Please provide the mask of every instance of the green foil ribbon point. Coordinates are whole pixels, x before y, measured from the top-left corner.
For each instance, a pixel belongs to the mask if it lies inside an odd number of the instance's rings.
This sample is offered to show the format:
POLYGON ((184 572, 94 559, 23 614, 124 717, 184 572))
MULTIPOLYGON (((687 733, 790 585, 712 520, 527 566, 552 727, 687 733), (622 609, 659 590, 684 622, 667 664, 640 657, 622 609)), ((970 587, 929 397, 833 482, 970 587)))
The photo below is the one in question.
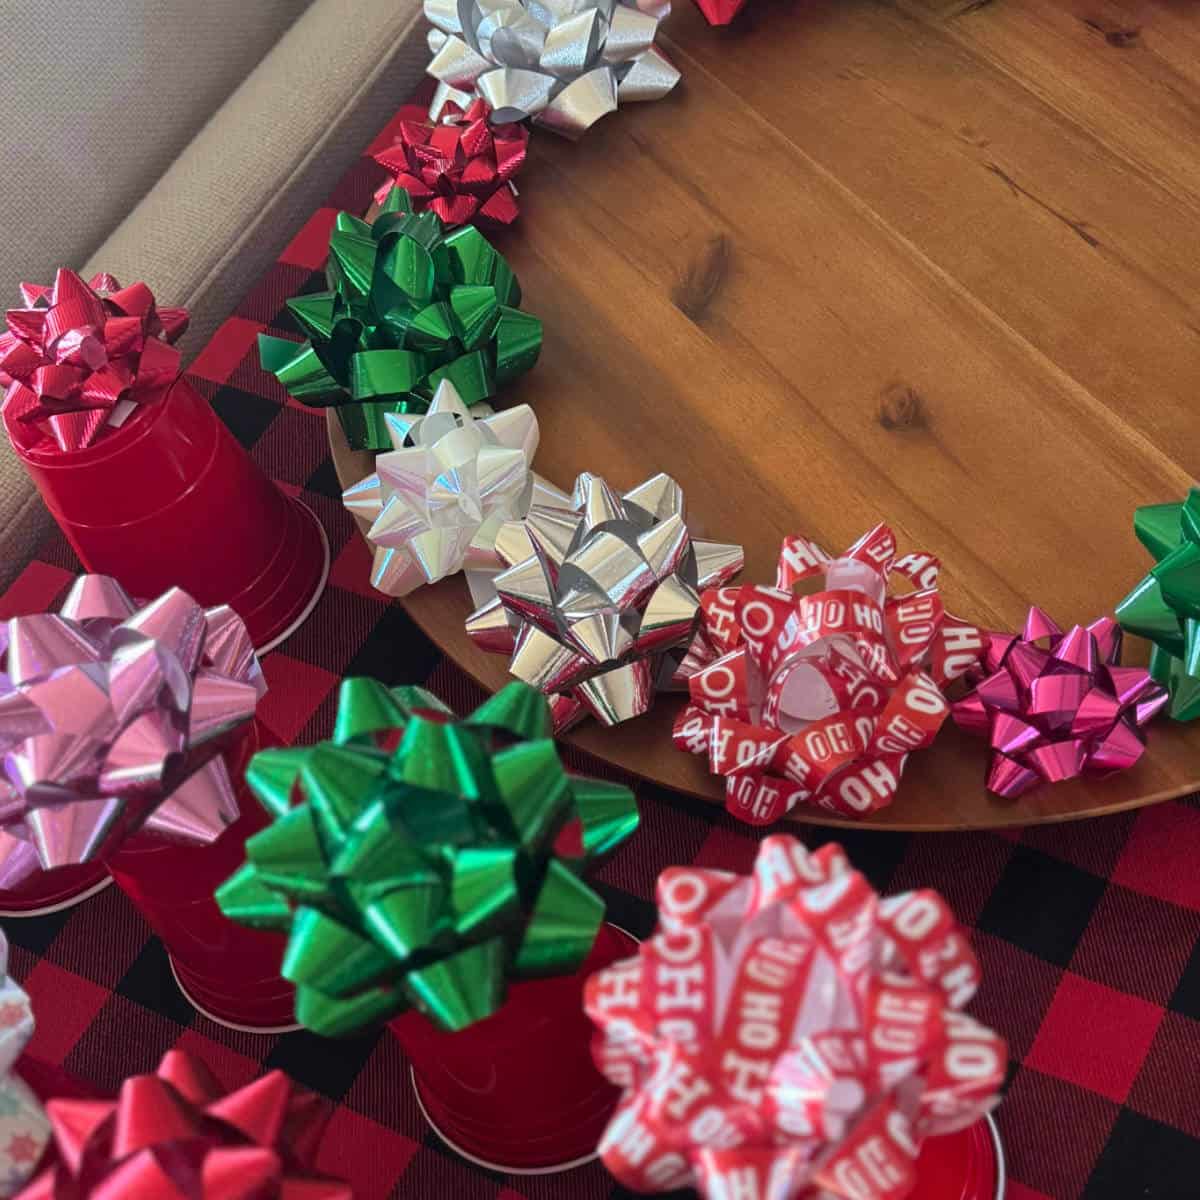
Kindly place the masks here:
POLYGON ((1192 488, 1183 502, 1143 506, 1134 513, 1135 534, 1156 560, 1150 571, 1116 607, 1116 616, 1124 629, 1153 643, 1149 670, 1154 679, 1165 686, 1170 694, 1169 715, 1177 721, 1189 721, 1200 715, 1200 489, 1192 488))
POLYGON ((620 785, 568 776, 558 758, 547 701, 535 688, 515 681, 460 722, 432 695, 411 687, 389 689, 372 679, 350 679, 341 686, 334 739, 314 746, 261 752, 251 763, 246 779, 274 821, 246 843, 247 863, 216 891, 223 912, 243 924, 288 933, 283 975, 297 987, 296 1018, 312 1031, 329 1036, 353 1034, 414 1006, 445 1030, 459 1030, 499 1009, 508 980, 575 972, 587 957, 603 917, 604 903, 579 876, 588 865, 632 834, 639 820, 633 794, 620 785))
POLYGON ((388 413, 425 413, 439 382, 450 379, 468 406, 487 399, 536 363, 542 343, 541 320, 520 310, 521 290, 508 263, 473 225, 448 232, 434 212, 412 213, 407 193, 398 186, 391 191, 373 224, 345 212, 338 213, 329 243, 326 292, 289 299, 288 309, 307 338, 302 344, 264 334, 259 336, 260 362, 294 398, 309 406, 335 406, 351 449, 391 450, 385 417, 388 413))

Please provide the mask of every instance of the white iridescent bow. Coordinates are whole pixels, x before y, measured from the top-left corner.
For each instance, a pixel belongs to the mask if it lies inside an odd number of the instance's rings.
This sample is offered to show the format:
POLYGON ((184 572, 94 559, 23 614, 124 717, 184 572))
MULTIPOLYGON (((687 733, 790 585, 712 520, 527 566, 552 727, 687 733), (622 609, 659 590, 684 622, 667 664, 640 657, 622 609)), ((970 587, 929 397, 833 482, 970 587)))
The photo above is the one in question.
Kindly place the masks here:
POLYGON ((520 405, 496 414, 483 404, 468 409, 452 382, 441 382, 425 415, 389 414, 385 417, 394 449, 378 456, 375 472, 344 491, 343 502, 352 513, 372 522, 367 535, 376 548, 371 577, 374 587, 391 596, 404 596, 425 583, 432 583, 466 569, 473 594, 505 565, 495 550, 496 537, 505 522, 523 519, 532 505, 569 506, 568 496, 534 474, 529 468, 539 441, 538 421, 529 405, 520 405))
POLYGON ((654 44, 659 22, 671 12, 668 0, 442 0, 424 0, 425 15, 435 27, 427 38, 433 57, 427 71, 440 81, 429 111, 434 120, 449 100, 465 109, 476 94, 491 106, 493 122, 506 123, 532 118, 535 123, 575 140, 621 102, 661 99, 675 86, 681 75, 654 44))
POLYGON ((41 1105, 29 1087, 12 1069, 31 1037, 34 1029, 34 1021, 28 995, 7 976, 8 944, 0 932, 0 1198, 14 1195, 31 1177, 41 1158, 49 1137, 50 1127, 41 1105))

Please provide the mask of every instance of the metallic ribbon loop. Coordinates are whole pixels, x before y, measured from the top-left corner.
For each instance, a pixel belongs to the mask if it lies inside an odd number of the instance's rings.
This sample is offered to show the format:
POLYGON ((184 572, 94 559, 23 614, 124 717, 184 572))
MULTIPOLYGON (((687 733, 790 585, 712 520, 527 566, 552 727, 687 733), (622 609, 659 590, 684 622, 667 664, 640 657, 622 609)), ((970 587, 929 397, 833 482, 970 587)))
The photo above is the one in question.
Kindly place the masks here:
POLYGON ((464 110, 449 101, 436 125, 402 122, 396 143, 371 156, 393 177, 375 192, 376 203, 384 204, 393 184, 407 193, 415 211, 433 211, 449 229, 470 223, 489 229, 511 225, 518 215, 517 191, 511 180, 525 161, 529 131, 520 123, 489 124, 490 109, 482 99, 476 99, 464 110))
POLYGON ((566 496, 532 474, 530 467, 540 437, 536 417, 527 404, 484 416, 486 404, 469 411, 452 383, 444 380, 437 388, 428 413, 420 417, 387 413, 385 419, 394 449, 377 457, 376 471, 343 492, 343 503, 351 512, 372 522, 367 537, 376 546, 371 578, 374 587, 387 594, 402 597, 423 584, 432 583, 466 568, 475 588, 502 568, 495 542, 503 524, 525 517, 532 503, 570 502, 566 496))
POLYGON ((124 422, 137 405, 159 400, 180 373, 180 353, 170 346, 185 332, 189 318, 185 308, 156 308, 153 295, 143 282, 123 289, 111 275, 98 274, 87 284, 74 271, 59 269, 53 287, 22 284, 25 307, 6 312, 7 330, 0 334, 0 381, 7 389, 0 408, 10 437, 21 449, 73 451, 88 446, 124 422))
POLYGON ((277 1069, 234 1091, 225 1091, 202 1062, 179 1050, 168 1051, 155 1072, 126 1078, 115 1101, 56 1099, 47 1104, 58 1159, 17 1196, 21 1200, 231 1200, 353 1200, 349 1185, 318 1173, 312 1168, 327 1118, 321 1098, 298 1087, 277 1069))
POLYGON ((693 539, 686 524, 682 489, 670 476, 658 474, 622 496, 597 475, 579 475, 568 508, 535 502, 524 521, 503 526, 496 539, 496 552, 507 568, 494 578, 495 595, 467 619, 467 634, 484 649, 511 654, 510 672, 549 695, 558 732, 589 712, 610 726, 648 711, 657 687, 669 683, 694 632, 700 608, 698 589, 727 581, 742 568, 742 547, 693 539))
POLYGON ((761 842, 751 876, 693 868, 669 868, 658 879, 659 930, 636 955, 592 975, 585 988, 585 1008, 601 1034, 592 1047, 597 1066, 624 1094, 598 1148, 604 1162, 622 1185, 641 1194, 693 1187, 708 1200, 758 1196, 764 1200, 903 1200, 916 1186, 914 1164, 922 1139, 969 1127, 996 1105, 1008 1053, 1002 1039, 963 1012, 980 983, 980 967, 944 900, 928 889, 880 899, 836 844, 809 853, 795 837, 771 836, 761 842))
POLYGON ((427 39, 433 57, 427 70, 440 84, 429 109, 435 120, 449 103, 464 109, 477 94, 493 109, 493 120, 506 123, 532 118, 533 123, 575 140, 621 102, 660 100, 675 86, 681 75, 654 43, 660 21, 670 13, 670 2, 604 0, 424 0, 425 15, 435 27, 427 39))
POLYGON ((941 689, 976 665, 984 641, 978 629, 945 613, 937 588, 939 560, 921 551, 898 558, 893 532, 881 523, 835 560, 814 543, 795 536, 784 541, 774 588, 749 585, 704 593, 701 625, 676 677, 687 682, 691 700, 674 725, 676 747, 708 757, 711 772, 726 777, 726 806, 731 813, 752 824, 771 824, 802 801, 846 816, 864 816, 894 800, 909 753, 931 744, 950 709, 941 689), (908 580, 917 590, 894 596, 887 594, 893 576, 908 580), (821 592, 795 597, 795 583, 823 583, 821 592))
POLYGON ((295 399, 312 407, 336 406, 351 449, 387 450, 391 447, 385 415, 426 412, 438 383, 449 379, 468 406, 483 401, 536 363, 543 339, 539 319, 519 310, 520 288, 506 261, 473 225, 447 231, 434 211, 412 214, 408 194, 394 186, 373 225, 342 211, 330 239, 327 273, 330 291, 289 299, 288 308, 309 339, 301 344, 263 334, 259 338, 260 361, 295 399))
POLYGON ((573 973, 587 957, 603 916, 603 901, 578 878, 584 867, 631 835, 639 822, 635 801, 627 787, 568 776, 557 759, 546 702, 535 690, 514 682, 460 722, 432 696, 416 688, 387 689, 371 679, 348 679, 342 686, 334 739, 312 747, 259 752, 247 773, 248 783, 276 821, 247 842, 247 864, 216 893, 223 911, 237 922, 290 935, 282 974, 297 986, 296 1020, 325 1037, 353 1034, 414 1006, 444 1030, 459 1030, 499 1010, 509 978, 573 973))
POLYGON ((952 708, 955 723, 968 732, 988 737, 993 753, 987 784, 990 791, 1012 799, 1040 784, 1058 782, 1085 774, 1106 774, 1134 766, 1146 747, 1141 728, 1168 705, 1168 694, 1144 668, 1120 666, 1121 629, 1111 617, 1099 618, 1087 627, 1076 626, 1064 633, 1041 609, 1031 607, 1022 635, 989 633, 985 661, 986 678, 952 708))
POLYGON ((10 887, 37 870, 87 862, 107 855, 125 837, 142 828, 171 840, 210 844, 238 814, 233 786, 221 755, 245 729, 266 687, 244 623, 227 605, 205 610, 176 588, 139 610, 113 578, 86 574, 76 580, 58 614, 43 613, 13 618, 0 631, 0 748, 7 776, 0 778, 0 886, 10 887))
POLYGON ((1200 579, 1196 569, 1200 559, 1200 489, 1192 488, 1184 502, 1144 506, 1137 509, 1134 516, 1135 534, 1155 560, 1155 566, 1116 608, 1116 617, 1124 629, 1153 643, 1149 673, 1169 691, 1169 715, 1177 721, 1190 721, 1200 715, 1200 579))
POLYGON ((7 974, 8 942, 0 931, 0 1197, 10 1197, 31 1178, 41 1158, 50 1138, 50 1125, 39 1101, 27 1084, 14 1071, 14 1067, 34 1032, 34 1019, 28 995, 7 974))
POLYGON ((746 0, 694 0, 709 24, 713 26, 724 26, 729 24, 745 5, 746 0))

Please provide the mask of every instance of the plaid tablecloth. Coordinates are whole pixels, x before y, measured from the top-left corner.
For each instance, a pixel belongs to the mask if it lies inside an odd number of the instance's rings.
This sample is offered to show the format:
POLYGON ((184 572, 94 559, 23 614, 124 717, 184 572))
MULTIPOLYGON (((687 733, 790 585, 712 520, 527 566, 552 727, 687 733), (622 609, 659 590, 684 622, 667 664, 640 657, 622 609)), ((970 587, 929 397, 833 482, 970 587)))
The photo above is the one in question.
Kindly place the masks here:
MULTIPOLYGON (((881 891, 937 887, 970 929, 985 981, 972 1011, 1009 1039, 1014 1065, 998 1120, 1008 1155, 1009 1199, 1195 1200, 1200 1191, 1200 806, 1193 798, 1087 823, 992 834, 912 835, 797 829, 810 846, 837 838, 881 891)), ((39 1026, 30 1052, 108 1090, 129 1074, 149 1070, 171 1045, 201 1053, 228 1086, 247 1081, 264 1067, 279 1067, 328 1098, 334 1111, 319 1165, 352 1181, 358 1200, 612 1200, 628 1196, 597 1164, 551 1177, 503 1177, 475 1168, 442 1146, 419 1115, 398 1045, 389 1032, 333 1043, 304 1033, 266 1037, 232 1033, 194 1014, 174 986, 163 949, 119 891, 110 889, 74 910, 43 918, 6 922, 13 972, 33 996, 39 1026)), ((344 674, 370 674, 386 683, 424 682, 461 712, 476 701, 475 688, 423 638, 401 609, 371 591, 367 551, 342 508, 321 414, 289 401, 273 377, 259 369, 254 341, 263 329, 299 338, 283 304, 289 295, 320 288, 327 236, 338 208, 364 212, 383 173, 365 156, 342 180, 190 367, 191 379, 267 471, 319 513, 334 555, 328 588, 308 624, 263 662, 270 688, 260 714, 284 739, 306 741, 330 734, 336 684, 344 674)), ((643 828, 597 875, 614 920, 642 937, 653 929, 653 883, 661 868, 684 861, 745 872, 759 836, 712 807, 644 784, 638 788, 643 828)), ((78 568, 68 545, 56 534, 0 600, 0 618, 52 605, 78 568)), ((422 105, 403 109, 375 143, 388 145, 399 120, 421 118, 422 105)), ((612 777, 611 769, 584 760, 579 768, 612 777)))

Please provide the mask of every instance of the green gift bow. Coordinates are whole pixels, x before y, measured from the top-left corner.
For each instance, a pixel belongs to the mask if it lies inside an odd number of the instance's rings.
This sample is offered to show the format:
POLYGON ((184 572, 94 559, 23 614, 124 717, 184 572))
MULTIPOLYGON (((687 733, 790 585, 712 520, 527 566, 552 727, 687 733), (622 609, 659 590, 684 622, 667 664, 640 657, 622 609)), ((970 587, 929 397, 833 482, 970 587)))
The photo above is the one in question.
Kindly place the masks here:
POLYGON ((604 914, 603 900, 578 878, 584 867, 632 834, 639 818, 632 792, 616 784, 567 776, 558 758, 548 706, 540 691, 514 682, 459 722, 428 692, 359 678, 343 681, 333 739, 314 746, 262 751, 251 762, 246 779, 275 822, 246 842, 247 863, 217 890, 223 913, 242 924, 289 933, 282 974, 297 987, 296 1018, 304 1026, 327 1037, 352 1034, 414 1006, 445 1030, 459 1030, 499 1009, 508 979, 575 972, 589 953, 604 914))
POLYGON ((373 224, 340 211, 330 238, 327 274, 330 291, 290 299, 287 306, 309 339, 301 344, 263 334, 259 336, 260 361, 298 401, 311 406, 336 406, 351 449, 392 449, 384 418, 387 413, 425 412, 438 383, 448 378, 468 405, 482 401, 535 364, 543 341, 541 320, 518 309, 522 293, 507 262, 473 225, 448 232, 434 212, 413 215, 407 192, 395 186, 373 224))
POLYGON ((1134 511, 1135 534, 1156 560, 1156 564, 1116 608, 1116 615, 1123 628, 1154 643, 1149 666, 1152 676, 1167 688, 1170 696, 1169 715, 1179 721, 1188 721, 1200 715, 1200 489, 1193 487, 1184 502, 1143 506, 1134 511))

